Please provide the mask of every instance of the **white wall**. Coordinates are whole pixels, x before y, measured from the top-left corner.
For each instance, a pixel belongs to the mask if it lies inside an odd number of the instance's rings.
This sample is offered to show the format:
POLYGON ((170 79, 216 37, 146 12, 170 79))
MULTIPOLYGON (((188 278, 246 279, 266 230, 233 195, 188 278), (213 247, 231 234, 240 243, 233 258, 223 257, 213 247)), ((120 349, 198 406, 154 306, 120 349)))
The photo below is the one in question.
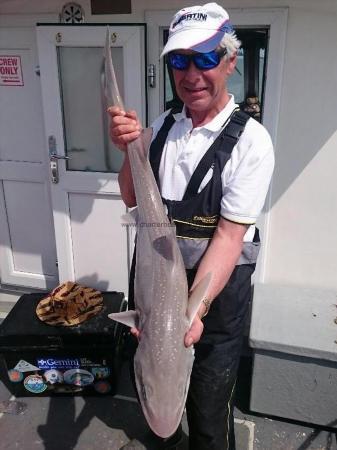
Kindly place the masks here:
MULTIPOLYGON (((220 4, 229 8, 252 7, 289 7, 287 38, 283 79, 281 108, 276 143, 276 168, 272 186, 270 221, 267 246, 265 282, 304 286, 313 286, 325 288, 337 288, 337 234, 335 230, 337 218, 337 185, 334 172, 337 167, 337 103, 336 98, 337 76, 337 4, 336 0, 286 0, 282 2, 275 0, 229 0, 220 4)), ((176 9, 196 2, 173 0, 163 8, 164 2, 157 0, 138 0, 133 2, 133 15, 127 15, 90 17, 90 1, 79 1, 85 9, 87 21, 108 22, 144 22, 144 10, 165 9, 176 9)), ((0 3, 0 13, 13 14, 58 13, 65 1, 38 0, 27 2, 20 0, 7 0, 0 3)))
POLYGON ((335 171, 337 167, 337 106, 336 97, 337 75, 337 6, 325 11, 313 6, 289 8, 286 57, 283 82, 284 83, 277 143, 276 168, 273 184, 271 221, 270 226, 269 258, 266 281, 284 284, 294 284, 330 288, 337 288, 337 235, 336 231, 337 209, 337 187, 335 171))

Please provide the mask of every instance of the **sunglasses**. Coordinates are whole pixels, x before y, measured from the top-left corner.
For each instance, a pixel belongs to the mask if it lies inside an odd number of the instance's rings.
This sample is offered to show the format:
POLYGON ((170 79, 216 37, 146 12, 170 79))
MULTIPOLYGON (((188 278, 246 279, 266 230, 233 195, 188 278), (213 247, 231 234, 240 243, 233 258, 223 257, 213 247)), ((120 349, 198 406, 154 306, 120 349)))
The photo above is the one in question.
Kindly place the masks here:
POLYGON ((218 66, 221 60, 221 57, 226 54, 226 49, 221 50, 215 50, 205 53, 185 54, 170 52, 167 57, 167 62, 170 68, 178 70, 187 70, 192 60, 194 64, 199 70, 209 70, 214 68, 218 66))

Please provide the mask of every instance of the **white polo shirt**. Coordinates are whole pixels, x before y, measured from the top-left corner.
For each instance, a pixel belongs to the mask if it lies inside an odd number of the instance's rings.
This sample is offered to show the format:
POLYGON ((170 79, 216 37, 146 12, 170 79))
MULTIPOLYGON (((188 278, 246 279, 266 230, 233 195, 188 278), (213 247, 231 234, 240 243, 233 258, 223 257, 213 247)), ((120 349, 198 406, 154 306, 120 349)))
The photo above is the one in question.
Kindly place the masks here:
MULTIPOLYGON (((221 216, 233 222, 251 225, 244 237, 244 241, 252 241, 255 230, 254 225, 263 207, 274 167, 274 155, 272 142, 268 132, 259 122, 251 118, 247 122, 245 129, 238 142, 233 149, 231 156, 222 173, 222 185, 221 216)), ((224 109, 208 123, 200 127, 193 128, 192 120, 186 116, 185 106, 182 112, 174 115, 175 122, 170 130, 164 147, 159 170, 160 189, 162 197, 171 200, 182 200, 184 194, 189 181, 198 164, 215 139, 219 135, 234 109, 238 107, 231 94, 230 100, 224 109)), ((166 111, 153 122, 152 126, 154 139, 170 111, 166 111)), ((210 169, 200 186, 199 191, 206 185, 212 175, 212 169, 210 169)))

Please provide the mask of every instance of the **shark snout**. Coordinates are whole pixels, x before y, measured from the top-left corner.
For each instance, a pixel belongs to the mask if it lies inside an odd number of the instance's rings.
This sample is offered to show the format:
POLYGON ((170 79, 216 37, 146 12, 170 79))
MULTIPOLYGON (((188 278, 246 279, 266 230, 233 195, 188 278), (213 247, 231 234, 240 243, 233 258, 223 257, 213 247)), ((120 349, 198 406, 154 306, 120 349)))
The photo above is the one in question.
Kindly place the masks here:
POLYGON ((167 438, 173 435, 177 429, 180 423, 180 415, 177 417, 168 416, 166 415, 161 417, 157 415, 156 417, 147 417, 147 420, 153 432, 159 436, 163 438, 167 438))

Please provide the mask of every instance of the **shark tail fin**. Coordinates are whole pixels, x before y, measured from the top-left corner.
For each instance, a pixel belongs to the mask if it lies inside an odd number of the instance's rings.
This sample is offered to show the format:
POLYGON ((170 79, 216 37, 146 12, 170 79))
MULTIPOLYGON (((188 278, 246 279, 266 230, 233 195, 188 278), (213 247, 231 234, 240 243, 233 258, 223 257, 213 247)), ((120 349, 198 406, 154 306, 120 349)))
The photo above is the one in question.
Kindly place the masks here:
POLYGON ((108 317, 111 319, 121 323, 130 327, 138 327, 139 318, 139 314, 138 312, 133 310, 122 312, 109 314, 108 317))
POLYGON ((186 315, 190 324, 192 323, 195 317, 204 298, 206 297, 212 277, 212 273, 208 272, 199 282, 195 287, 191 293, 189 297, 188 305, 186 315))

